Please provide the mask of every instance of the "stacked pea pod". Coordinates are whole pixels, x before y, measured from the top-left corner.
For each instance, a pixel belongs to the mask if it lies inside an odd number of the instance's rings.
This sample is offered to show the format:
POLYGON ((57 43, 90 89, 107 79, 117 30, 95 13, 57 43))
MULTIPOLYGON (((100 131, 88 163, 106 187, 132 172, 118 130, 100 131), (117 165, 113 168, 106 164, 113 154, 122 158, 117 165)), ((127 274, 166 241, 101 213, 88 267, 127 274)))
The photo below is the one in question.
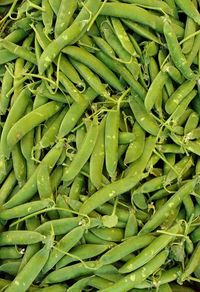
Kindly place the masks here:
POLYGON ((200 168, 200 95, 199 71, 200 61, 200 3, 196 0, 87 0, 83 1, 73 0, 1 0, 0 5, 0 154, 0 288, 7 292, 40 291, 115 291, 197 291, 200 278, 200 184, 199 180, 200 168))

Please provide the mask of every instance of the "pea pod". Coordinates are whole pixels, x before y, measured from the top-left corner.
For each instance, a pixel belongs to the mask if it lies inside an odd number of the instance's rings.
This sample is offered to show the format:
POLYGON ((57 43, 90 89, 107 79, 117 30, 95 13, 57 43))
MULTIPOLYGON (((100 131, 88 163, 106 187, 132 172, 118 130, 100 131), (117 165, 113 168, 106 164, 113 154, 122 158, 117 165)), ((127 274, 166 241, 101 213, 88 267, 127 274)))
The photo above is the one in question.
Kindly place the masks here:
POLYGON ((23 291, 25 292, 30 286, 40 272, 43 267, 45 264, 48 258, 52 243, 50 239, 48 239, 47 242, 42 249, 40 249, 35 255, 34 254, 30 260, 24 267, 11 283, 6 290, 9 292, 10 291, 22 292, 23 291), (31 274, 30 276, 30 272, 31 270, 31 274))

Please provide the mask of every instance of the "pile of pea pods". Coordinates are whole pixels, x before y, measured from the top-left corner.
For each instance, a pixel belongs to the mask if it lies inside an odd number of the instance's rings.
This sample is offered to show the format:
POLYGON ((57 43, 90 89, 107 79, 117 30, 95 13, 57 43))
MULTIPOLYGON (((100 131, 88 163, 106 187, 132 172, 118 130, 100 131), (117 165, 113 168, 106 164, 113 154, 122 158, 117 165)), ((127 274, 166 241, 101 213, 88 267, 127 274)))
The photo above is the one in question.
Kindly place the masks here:
POLYGON ((158 292, 200 292, 200 80, 200 0, 0 0, 0 291, 11 292, 78 292, 82 291, 125 292, 153 291, 158 292))

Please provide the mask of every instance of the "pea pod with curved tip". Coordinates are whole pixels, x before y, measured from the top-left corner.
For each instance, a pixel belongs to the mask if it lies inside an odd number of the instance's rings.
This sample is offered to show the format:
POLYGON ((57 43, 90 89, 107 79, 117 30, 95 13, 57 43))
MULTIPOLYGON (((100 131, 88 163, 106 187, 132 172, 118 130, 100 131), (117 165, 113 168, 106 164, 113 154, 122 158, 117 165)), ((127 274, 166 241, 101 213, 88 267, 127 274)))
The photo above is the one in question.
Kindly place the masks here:
POLYGON ((180 71, 186 79, 192 79, 196 76, 190 68, 185 57, 182 52, 175 33, 173 29, 171 24, 167 21, 164 21, 164 34, 167 44, 168 49, 170 54, 173 61, 176 66, 180 71))
POLYGON ((62 104, 59 103, 54 101, 52 101, 45 104, 43 105, 29 113, 16 122, 13 126, 8 133, 7 139, 8 147, 9 147, 11 151, 12 149, 16 143, 22 139, 22 137, 35 127, 52 116, 62 108, 62 104))
POLYGON ((56 141, 55 142, 55 137, 56 137, 59 131, 60 126, 66 114, 68 108, 66 106, 59 114, 55 120, 50 126, 44 134, 41 139, 36 146, 37 149, 37 147, 42 148, 46 148, 52 146, 56 141))
POLYGON ((187 182, 182 186, 181 186, 179 190, 173 194, 165 204, 153 215, 143 227, 139 233, 140 234, 147 234, 147 233, 152 231, 160 225, 170 214, 174 209, 180 205, 184 198, 186 196, 192 192, 197 182, 197 179, 192 179, 187 182))
POLYGON ((116 34, 123 48, 132 56, 137 56, 135 49, 131 41, 130 40, 128 35, 124 27, 119 19, 117 18, 112 17, 111 19, 112 23, 113 26, 116 34))
POLYGON ((105 160, 106 168, 110 177, 114 178, 116 174, 117 165, 118 161, 118 144, 119 126, 120 116, 119 109, 115 107, 109 111, 106 118, 105 129, 105 160))
POLYGON ((104 98, 109 98, 110 95, 106 89, 106 87, 94 73, 88 67, 83 64, 79 62, 74 59, 70 58, 71 63, 72 63, 77 70, 84 79, 91 87, 95 91, 101 96, 106 97, 104 98))
POLYGON ((150 244, 154 238, 154 236, 150 234, 142 236, 132 236, 124 241, 113 247, 108 251, 101 256, 99 260, 99 263, 104 265, 116 262, 129 254, 133 252, 143 248, 150 244))
POLYGON ((83 204, 80 209, 80 213, 84 214, 88 214, 100 205, 121 194, 127 192, 138 183, 141 177, 141 174, 140 174, 133 177, 131 176, 120 179, 105 186, 89 197, 83 204))
POLYGON ((69 46, 63 49, 63 53, 67 54, 68 55, 72 58, 82 63, 86 66, 87 66, 92 70, 95 72, 110 85, 121 92, 123 89, 123 87, 118 79, 114 73, 103 63, 93 55, 86 50, 85 49, 73 46, 69 46))
POLYGON ((81 244, 83 245, 79 245, 70 250, 70 255, 65 255, 56 265, 56 269, 59 269, 66 266, 75 261, 79 261, 77 260, 79 259, 83 260, 98 256, 107 250, 111 247, 109 244, 81 244))
POLYGON ((10 96, 9 92, 12 87, 13 83, 13 74, 14 68, 13 64, 11 64, 9 63, 2 80, 1 90, 0 101, 0 114, 5 114, 8 109, 8 108, 10 101, 10 96))
POLYGON ((58 55, 65 46, 75 43, 80 37, 84 30, 88 26, 89 22, 89 20, 84 20, 73 24, 69 27, 54 40, 46 47, 41 56, 38 63, 39 73, 43 75, 44 72, 58 55))
POLYGON ((60 128, 58 134, 58 139, 63 137, 67 135, 76 125, 81 117, 85 111, 95 98, 96 98, 97 94, 92 88, 88 88, 88 89, 85 94, 85 99, 83 102, 79 103, 73 103, 67 112, 60 126, 60 128))
POLYGON ((196 81, 194 80, 187 80, 179 86, 174 93, 170 96, 165 105, 165 109, 168 114, 172 114, 176 109, 178 105, 182 102, 187 95, 191 93, 196 84, 196 81))
POLYGON ((162 69, 162 71, 167 72, 171 78, 172 79, 177 83, 181 85, 184 81, 184 78, 180 72, 176 67, 169 63, 166 63, 162 69))
POLYGON ((9 158, 10 151, 8 149, 7 140, 7 136, 9 131, 14 124, 21 118, 25 111, 27 106, 29 103, 31 95, 31 92, 27 89, 29 88, 25 88, 25 89, 21 91, 21 93, 18 97, 16 101, 12 107, 8 115, 5 123, 3 129, 1 136, 1 152, 0 156, 2 160, 3 157, 9 158))
POLYGON ((190 0, 188 0, 184 1, 184 5, 183 2, 180 0, 175 0, 175 4, 176 3, 178 7, 180 7, 183 12, 190 17, 199 25, 200 25, 200 14, 199 12, 192 1, 190 0))
POLYGON ((43 248, 38 251, 38 252, 34 254, 28 262, 18 274, 5 291, 9 292, 13 291, 20 292, 25 292, 29 288, 40 272, 45 264, 47 262, 52 245, 52 238, 46 238, 46 243, 43 248))
POLYGON ((9 245, 25 245, 32 244, 43 241, 45 238, 46 237, 37 232, 33 231, 25 231, 19 230, 17 231, 13 230, 11 231, 6 231, 1 233, 0 236, 0 246, 9 245))
POLYGON ((82 226, 80 226, 76 227, 69 232, 65 235, 62 238, 55 246, 53 250, 51 251, 48 259, 42 270, 42 274, 45 274, 55 266, 59 260, 63 258, 65 254, 66 253, 72 248, 76 245, 83 236, 86 228, 83 224, 82 226))
POLYGON ((115 283, 109 287, 101 290, 99 291, 106 292, 110 292, 114 291, 117 292, 121 292, 123 288, 124 291, 128 291, 133 288, 137 285, 141 283, 163 265, 169 253, 166 249, 157 255, 151 260, 142 267, 135 271, 125 276, 120 280, 115 283))
POLYGON ((145 107, 147 111, 151 111, 151 110, 156 102, 157 99, 162 95, 162 91, 168 79, 168 74, 164 72, 160 71, 156 76, 152 83, 151 84, 145 98, 144 103, 145 107))
POLYGON ((91 181, 98 190, 102 185, 103 181, 102 180, 103 169, 105 152, 105 124, 106 120, 104 118, 101 123, 99 128, 99 132, 95 146, 91 155, 90 162, 90 177, 91 181))
POLYGON ((188 134, 191 131, 197 128, 199 121, 199 116, 196 112, 192 111, 187 120, 185 124, 184 131, 184 135, 188 134))
POLYGON ((78 4, 77 0, 63 0, 65 1, 61 1, 58 12, 55 25, 55 36, 57 37, 66 29, 67 29, 72 19, 74 13, 76 9, 78 4), (67 7, 67 12, 66 10, 67 7))
POLYGON ((77 153, 71 163, 64 171, 64 172, 62 180, 65 181, 69 181, 73 179, 79 173, 81 169, 85 164, 88 160, 91 155, 92 152, 95 145, 98 134, 99 126, 93 122, 90 127, 83 142, 82 146, 77 153))
MULTIPOLYGON (((195 33, 197 28, 197 25, 193 19, 189 16, 187 16, 185 28, 184 39, 185 39, 195 33)), ((185 54, 191 53, 190 52, 193 46, 194 41, 194 37, 190 37, 188 40, 184 41, 184 42, 182 46, 182 52, 185 54)))
POLYGON ((125 170, 125 174, 127 177, 130 176, 140 175, 141 179, 143 175, 143 173, 151 157, 156 144, 156 138, 152 136, 149 136, 146 140, 143 152, 141 156, 135 161, 125 170))
POLYGON ((3 183, 2 185, 1 183, 0 196, 0 204, 2 204, 6 201, 10 194, 16 184, 17 181, 16 178, 14 171, 11 171, 4 182, 3 183))
POLYGON ((129 102, 131 109, 138 123, 143 129, 149 133, 154 136, 158 136, 157 135, 159 131, 159 126, 154 118, 148 113, 139 97, 136 94, 132 93, 134 94, 130 97, 129 102))
MULTIPOLYGON (((41 166, 38 166, 32 175, 22 188, 11 198, 4 205, 5 208, 8 209, 19 205, 23 203, 27 202, 34 196, 37 191, 37 178, 38 168, 41 166)), ((43 159, 42 162, 46 163, 48 165, 49 169, 52 169, 61 155, 63 148, 63 141, 61 141, 56 144, 46 155, 43 159)))
POLYGON ((176 233, 177 235, 180 231, 180 226, 177 224, 166 231, 173 234, 172 235, 168 234, 164 234, 157 237, 135 257, 127 261, 119 270, 120 273, 129 273, 143 266, 152 259, 161 251, 172 241, 176 239, 176 233))
POLYGON ((37 65, 37 61, 34 53, 33 53, 26 48, 22 46, 17 45, 11 42, 6 40, 7 39, 1 39, 0 42, 1 45, 11 53, 13 53, 17 56, 22 58, 30 62, 35 65, 37 65))

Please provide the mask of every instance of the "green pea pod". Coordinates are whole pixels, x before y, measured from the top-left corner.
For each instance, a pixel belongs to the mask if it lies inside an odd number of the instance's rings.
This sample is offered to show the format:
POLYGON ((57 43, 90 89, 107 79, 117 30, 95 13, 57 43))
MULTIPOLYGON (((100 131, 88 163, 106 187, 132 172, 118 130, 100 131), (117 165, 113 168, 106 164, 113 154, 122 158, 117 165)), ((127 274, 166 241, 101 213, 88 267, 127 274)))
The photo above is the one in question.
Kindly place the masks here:
POLYGON ((117 292, 121 292, 123 288, 124 291, 128 291, 145 280, 149 276, 153 274, 156 270, 160 268, 166 260, 167 257, 169 252, 166 250, 164 250, 157 255, 151 260, 142 267, 131 273, 125 276, 120 280, 115 283, 109 287, 101 290, 103 292, 110 292, 114 291, 117 292))
POLYGON ((128 191, 137 184, 140 179, 141 175, 142 174, 140 174, 133 177, 131 176, 123 178, 111 183, 111 184, 105 186, 96 192, 84 202, 80 209, 80 213, 84 214, 88 214, 100 205, 119 195, 128 191))
POLYGON ((11 283, 6 290, 9 292, 14 291, 19 292, 23 292, 27 291, 27 290, 38 275, 47 261, 49 256, 49 253, 51 249, 52 245, 52 238, 48 238, 46 243, 43 248, 36 253, 31 258, 28 262, 11 283))
POLYGON ((22 245, 31 244, 43 241, 46 238, 39 233, 34 231, 23 231, 19 230, 21 231, 6 231, 1 233, 0 236, 0 246, 9 245, 22 245))
POLYGON ((73 229, 69 232, 56 244, 54 249, 51 252, 47 261, 42 270, 42 273, 45 274, 56 265, 57 262, 73 247, 77 244, 84 234, 85 228, 84 226, 79 226, 73 229))
POLYGON ((186 79, 193 79, 195 75, 194 74, 192 70, 190 68, 185 57, 182 52, 174 31, 171 24, 167 21, 165 21, 164 24, 164 35, 166 39, 168 48, 172 59, 177 68, 178 68, 186 79))
POLYGON ((110 177, 115 177, 116 173, 117 166, 118 160, 118 147, 119 119, 120 119, 119 110, 115 108, 113 108, 108 114, 106 119, 105 130, 105 152, 106 164, 106 168, 110 177))
POLYGON ((59 269, 68 265, 73 262, 78 261, 78 259, 83 259, 81 260, 89 259, 93 257, 97 256, 101 254, 107 250, 111 247, 109 244, 105 245, 101 244, 83 244, 76 247, 75 247, 70 251, 70 255, 66 255, 57 263, 56 268, 57 269, 59 269))
POLYGON ((43 209, 48 208, 52 206, 52 201, 48 200, 42 200, 44 201, 39 200, 37 201, 35 201, 23 204, 20 205, 9 209, 5 209, 1 210, 0 215, 0 219, 5 220, 11 220, 11 219, 23 217, 35 212, 39 211, 43 209))
POLYGON ((186 196, 192 192, 197 182, 196 179, 191 179, 193 180, 190 180, 182 186, 180 188, 175 194, 171 196, 171 197, 166 203, 166 204, 161 207, 148 221, 143 227, 140 232, 140 234, 145 234, 152 231, 153 230, 159 226, 165 219, 165 218, 169 216, 170 212, 180 205, 180 204, 184 198, 186 196))
POLYGON ((162 95, 162 91, 164 86, 166 83, 168 79, 168 74, 164 72, 160 71, 156 76, 151 85, 149 88, 149 89, 145 98, 144 104, 147 111, 151 111, 151 110, 156 102, 157 99, 162 95))
POLYGON ((10 149, 12 149, 17 142, 22 139, 22 137, 39 124, 49 118, 57 112, 62 108, 62 104, 53 101, 48 103, 47 103, 34 110, 23 117, 16 123, 13 126, 10 130, 7 137, 7 142, 10 149))
POLYGON ((92 124, 89 129, 83 142, 82 146, 75 156, 70 165, 64 170, 63 179, 64 181, 68 181, 72 180, 76 176, 87 161, 89 158, 92 152, 95 145, 98 134, 98 132, 99 128, 97 124, 93 123, 92 124))
POLYGON ((145 247, 151 243, 154 238, 154 236, 149 234, 148 235, 142 236, 133 236, 129 238, 115 246, 111 249, 105 253, 100 257, 99 262, 103 264, 108 264, 116 262, 129 254, 140 249, 145 247))
POLYGON ((180 230, 180 225, 176 224, 168 230, 169 234, 166 234, 161 235, 155 239, 145 248, 135 257, 127 261, 119 270, 120 273, 129 273, 141 267, 152 259, 161 251, 172 241, 176 239, 176 235, 180 230))
POLYGON ((145 133, 143 129, 139 124, 140 123, 135 122, 132 131, 135 137, 134 141, 130 143, 127 149, 124 162, 126 164, 131 163, 135 161, 139 158, 140 158, 143 152, 145 144, 145 133))
MULTIPOLYGON (((11 208, 26 202, 30 200, 34 195, 37 191, 37 178, 38 166, 32 175, 22 188, 8 201, 4 204, 5 208, 11 208)), ((50 169, 53 168, 62 152, 63 148, 63 142, 61 141, 56 144, 46 155, 43 159, 42 161, 47 164, 50 169)))
POLYGON ((154 136, 158 136, 157 135, 159 131, 159 127, 156 121, 146 110, 142 102, 139 97, 134 94, 130 99, 129 102, 131 109, 138 123, 143 129, 149 133, 154 136))
POLYGON ((12 107, 8 115, 5 123, 3 129, 1 136, 1 150, 2 156, 7 157, 9 157, 10 152, 8 150, 7 137, 8 133, 11 128, 23 115, 29 103, 31 95, 31 92, 27 89, 29 88, 24 88, 26 89, 22 90, 16 101, 12 107))

